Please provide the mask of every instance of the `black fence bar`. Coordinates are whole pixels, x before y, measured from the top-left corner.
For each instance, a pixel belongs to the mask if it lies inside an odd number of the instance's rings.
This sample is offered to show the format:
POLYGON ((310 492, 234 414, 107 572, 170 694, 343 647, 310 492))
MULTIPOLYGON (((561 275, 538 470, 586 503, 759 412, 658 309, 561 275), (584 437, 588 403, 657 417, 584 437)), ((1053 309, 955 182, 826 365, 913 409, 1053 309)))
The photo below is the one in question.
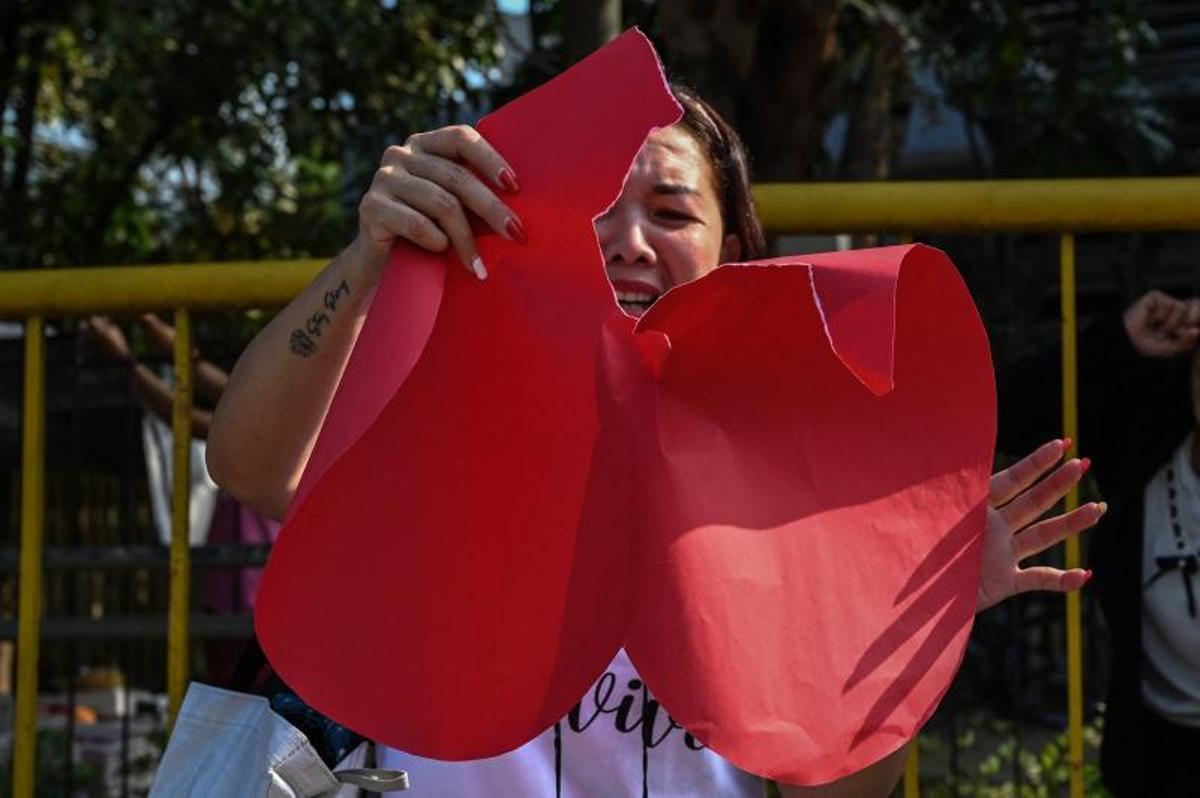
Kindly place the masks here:
MULTIPOLYGON (((169 564, 169 551, 166 547, 153 545, 128 545, 124 546, 89 546, 49 547, 44 550, 43 567, 48 570, 117 570, 133 568, 167 568, 169 564)), ((191 551, 192 567, 198 569, 224 567, 260 567, 265 564, 271 545, 228 544, 222 545, 193 547, 191 551)), ((0 573, 17 573, 19 549, 3 547, 0 551, 0 573)))
MULTIPOLYGON (((41 638, 48 641, 113 640, 136 639, 166 639, 167 618, 163 616, 113 616, 94 617, 54 617, 42 619, 41 638)), ((252 614, 226 615, 206 615, 194 614, 189 619, 190 635, 198 639, 247 639, 253 633, 253 618, 252 614)), ((15 640, 17 635, 17 621, 12 619, 0 620, 0 640, 15 640)))

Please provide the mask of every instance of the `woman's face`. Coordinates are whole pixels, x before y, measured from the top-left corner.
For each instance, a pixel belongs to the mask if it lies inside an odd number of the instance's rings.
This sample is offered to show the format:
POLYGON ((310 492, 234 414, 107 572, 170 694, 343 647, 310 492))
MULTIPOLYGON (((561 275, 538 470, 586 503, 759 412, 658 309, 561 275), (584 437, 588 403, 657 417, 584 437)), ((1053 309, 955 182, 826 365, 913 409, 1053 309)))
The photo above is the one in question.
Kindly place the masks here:
POLYGON ((721 210, 711 166, 696 139, 676 125, 651 134, 637 155, 618 200, 594 223, 609 277, 622 308, 630 315, 639 316, 667 289, 703 276, 722 262, 737 261, 741 250, 736 235, 724 235, 721 210))

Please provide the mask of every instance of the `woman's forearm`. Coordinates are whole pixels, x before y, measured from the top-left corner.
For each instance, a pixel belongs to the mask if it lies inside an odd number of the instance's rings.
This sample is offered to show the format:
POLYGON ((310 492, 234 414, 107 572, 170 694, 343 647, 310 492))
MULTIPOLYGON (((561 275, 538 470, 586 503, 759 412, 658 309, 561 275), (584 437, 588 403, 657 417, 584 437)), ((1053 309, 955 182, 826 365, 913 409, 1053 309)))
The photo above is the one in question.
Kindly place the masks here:
POLYGON ((197 359, 194 364, 195 368, 194 376, 196 392, 210 402, 218 402, 228 383, 228 374, 217 365, 205 359, 197 359))
MULTIPOLYGON (((228 374, 218 366, 202 357, 198 350, 193 350, 194 384, 197 395, 201 396, 214 403, 218 401, 223 392, 228 380, 228 374)), ((174 357, 175 328, 151 312, 142 316, 139 321, 148 339, 160 356, 170 359, 174 357)))
MULTIPOLYGON (((134 392, 151 413, 168 426, 172 425, 174 395, 171 387, 155 374, 153 370, 141 363, 132 362, 131 382, 134 392)), ((212 413, 193 406, 191 413, 191 437, 206 440, 211 424, 212 413)))
POLYGON ((324 269, 317 278, 255 337, 236 363, 213 416, 207 452, 209 470, 215 480, 235 496, 268 517, 281 518, 286 511, 363 322, 382 270, 382 259, 359 238, 324 269))

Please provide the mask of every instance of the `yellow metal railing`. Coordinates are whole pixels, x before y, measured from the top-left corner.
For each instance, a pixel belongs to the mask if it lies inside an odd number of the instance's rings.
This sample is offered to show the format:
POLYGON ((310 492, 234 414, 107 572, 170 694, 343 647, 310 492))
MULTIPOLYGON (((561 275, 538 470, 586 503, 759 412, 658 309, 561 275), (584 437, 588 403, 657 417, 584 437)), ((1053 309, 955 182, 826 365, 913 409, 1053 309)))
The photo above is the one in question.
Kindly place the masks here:
POLYGON ((167 307, 177 308, 174 356, 175 391, 173 405, 173 480, 167 661, 168 715, 173 722, 188 681, 188 602, 190 591, 190 552, 188 541, 191 400, 191 310, 282 306, 314 277, 324 262, 316 260, 42 270, 0 272, 0 316, 25 318, 25 350, 21 493, 21 549, 18 573, 17 691, 13 725, 13 798, 30 798, 34 793, 38 680, 42 592, 42 556, 44 501, 45 375, 45 318, 52 316, 136 312, 167 307))
POLYGON ((907 181, 863 183, 805 184, 760 184, 754 188, 764 225, 772 232, 872 233, 879 232, 938 233, 1016 231, 1051 233, 1148 230, 1197 230, 1199 178, 1182 178, 1133 178, 1046 180, 962 181, 907 181))
MULTIPOLYGON (((0 272, 0 317, 24 318, 26 330, 18 625, 17 692, 14 725, 13 797, 32 797, 36 737, 37 681, 41 605, 45 399, 45 318, 59 315, 134 312, 160 308, 176 308, 173 529, 171 546, 167 676, 171 718, 177 713, 188 679, 188 482, 191 399, 191 311, 211 309, 282 306, 314 277, 325 261, 322 260, 16 271, 0 272)), ((765 226, 773 233, 841 233, 890 231, 904 234, 1009 231, 1047 231, 1061 235, 1064 409, 1064 433, 1075 439, 1072 455, 1079 447, 1075 409, 1074 232, 1153 230, 1200 230, 1200 178, 1157 178, 834 184, 762 184, 754 189, 765 226)), ((1067 598, 1071 796, 1082 798, 1082 698, 1080 605, 1078 593, 1067 598)), ((904 778, 905 796, 915 798, 920 790, 915 745, 904 778)), ((1067 546, 1067 566, 1075 566, 1080 559, 1077 542, 1067 546)), ((1068 505, 1078 505, 1074 492, 1068 505)))

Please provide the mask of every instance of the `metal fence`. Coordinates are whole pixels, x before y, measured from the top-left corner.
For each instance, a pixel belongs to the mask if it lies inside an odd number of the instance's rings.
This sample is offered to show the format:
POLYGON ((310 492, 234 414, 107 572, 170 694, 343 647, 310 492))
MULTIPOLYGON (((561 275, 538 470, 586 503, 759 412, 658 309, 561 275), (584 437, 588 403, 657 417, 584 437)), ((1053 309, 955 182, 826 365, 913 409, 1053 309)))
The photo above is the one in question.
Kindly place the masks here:
MULTIPOLYGON (((166 307, 175 309, 173 430, 174 438, 173 534, 169 554, 166 678, 170 718, 175 717, 188 681, 191 559, 188 543, 188 499, 192 398, 192 322, 195 311, 281 306, 295 296, 316 274, 324 260, 38 270, 0 272, 0 317, 24 320, 24 354, 16 700, 13 725, 13 796, 33 796, 34 784, 40 640, 45 636, 42 619, 45 511, 46 365, 46 319, 95 313, 131 313, 166 307)), ((1107 231, 1200 230, 1200 178, 1152 178, 962 182, 900 182, 865 184, 768 184, 755 187, 764 226, 772 233, 890 233, 902 236, 1012 231, 1053 233, 1059 236, 1063 365, 1063 430, 1079 447, 1075 395, 1075 233, 1107 231)), ((1069 764, 1072 797, 1083 796, 1083 714, 1082 655, 1079 594, 1067 597, 1066 640, 1068 675, 1069 764)), ((916 754, 910 760, 903 787, 906 797, 920 794, 916 754)), ((1077 541, 1067 545, 1067 567, 1080 562, 1077 541)), ((1076 492, 1068 498, 1069 508, 1078 505, 1076 492)))

